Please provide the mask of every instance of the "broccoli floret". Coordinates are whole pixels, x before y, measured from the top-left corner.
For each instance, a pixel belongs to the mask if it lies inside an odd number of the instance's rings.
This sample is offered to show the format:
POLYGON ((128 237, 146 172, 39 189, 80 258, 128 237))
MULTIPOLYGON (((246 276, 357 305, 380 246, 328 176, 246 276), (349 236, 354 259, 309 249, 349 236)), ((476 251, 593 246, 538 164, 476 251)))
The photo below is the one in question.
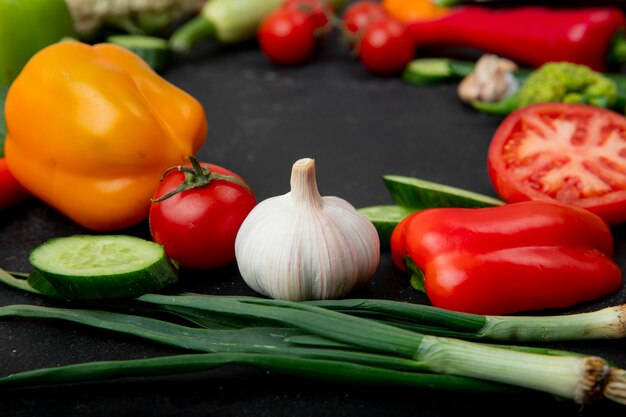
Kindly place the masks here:
POLYGON ((589 104, 602 107, 609 107, 614 104, 617 99, 617 87, 615 83, 600 73, 593 71, 589 67, 566 62, 552 62, 545 64, 530 74, 517 93, 517 97, 520 107, 538 103, 555 102, 561 102, 589 104))

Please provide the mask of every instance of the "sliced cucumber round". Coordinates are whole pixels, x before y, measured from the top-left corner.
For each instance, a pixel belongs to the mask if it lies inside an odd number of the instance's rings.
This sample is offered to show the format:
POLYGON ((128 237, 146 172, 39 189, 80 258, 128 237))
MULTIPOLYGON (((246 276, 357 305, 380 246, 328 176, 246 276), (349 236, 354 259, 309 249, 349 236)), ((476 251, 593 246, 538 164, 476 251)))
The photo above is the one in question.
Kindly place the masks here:
POLYGON ((32 288, 38 292, 44 295, 56 298, 67 298, 65 295, 56 290, 48 280, 39 271, 35 269, 28 276, 26 283, 32 288))
POLYGON ((444 58, 423 58, 411 61, 405 68, 402 75, 405 82, 417 85, 425 85, 436 84, 449 81, 453 79, 458 79, 452 71, 449 64, 449 60, 444 58))
POLYGON ((381 249, 388 249, 393 231, 399 222, 409 215, 415 212, 416 210, 411 209, 395 205, 381 205, 359 208, 358 211, 373 223, 378 233, 380 239, 381 249))
POLYGON ((30 283, 45 289, 40 281, 43 276, 57 292, 71 299, 88 299, 132 297, 151 292, 158 291, 178 280, 178 270, 166 254, 162 246, 156 243, 139 238, 125 235, 77 235, 52 239, 34 249, 30 255, 29 260, 34 269, 30 283))
POLYGON ((500 205, 504 204, 504 202, 496 198, 462 189, 416 178, 393 175, 384 175, 383 180, 394 201, 399 205, 408 208, 412 208, 416 210, 437 207, 459 207, 464 208, 484 207, 500 205))

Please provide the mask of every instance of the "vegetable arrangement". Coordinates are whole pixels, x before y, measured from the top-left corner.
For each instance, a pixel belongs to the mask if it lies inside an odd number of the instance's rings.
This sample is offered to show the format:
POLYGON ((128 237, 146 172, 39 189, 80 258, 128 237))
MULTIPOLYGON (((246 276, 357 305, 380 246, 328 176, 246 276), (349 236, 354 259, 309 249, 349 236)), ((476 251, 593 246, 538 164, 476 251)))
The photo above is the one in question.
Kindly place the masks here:
MULTIPOLYGON (((576 12, 529 8, 499 12, 498 30, 508 29, 508 35, 496 40, 487 27, 468 38, 463 30, 487 23, 497 12, 474 8, 446 9, 415 1, 354 2, 337 22, 336 5, 318 0, 208 1, 200 14, 172 36, 169 46, 182 53, 208 35, 228 44, 258 37, 260 48, 274 64, 291 65, 305 63, 324 42, 331 27, 340 23, 364 67, 380 76, 404 72, 405 79, 432 81, 435 77, 414 77, 414 37, 427 44, 423 29, 440 24, 436 42, 450 43, 462 36, 472 46, 497 52, 516 24, 555 18, 553 41, 562 50, 579 49, 560 63, 548 63, 530 74, 512 70, 508 79, 523 85, 507 102, 509 115, 495 133, 488 154, 490 179, 502 200, 414 178, 386 175, 383 179, 396 204, 358 209, 339 197, 322 197, 317 188, 314 159, 301 159, 292 166, 291 192, 257 203, 251 188, 242 177, 223 167, 198 161, 192 156, 204 143, 208 125, 201 103, 155 74, 136 54, 109 43, 92 46, 73 41, 54 44, 36 53, 13 83, 6 102, 8 175, 0 178, 3 191, 0 209, 32 194, 89 230, 107 232, 132 226, 148 218, 152 242, 126 235, 93 234, 53 239, 32 250, 29 260, 34 270, 23 279, 0 270, 0 281, 19 290, 65 300, 80 300, 92 310, 13 305, 0 307, 0 316, 61 319, 136 336, 199 353, 152 359, 79 364, 0 377, 2 387, 197 371, 231 363, 251 364, 288 374, 361 383, 385 383, 437 389, 508 392, 520 387, 542 391, 583 404, 606 398, 626 405, 626 374, 603 359, 536 347, 481 344, 478 340, 535 341, 625 337, 623 306, 573 316, 494 316, 542 309, 567 307, 606 296, 622 287, 622 273, 613 259, 613 237, 609 226, 625 222, 623 144, 626 118, 602 107, 616 106, 620 88, 614 79, 590 70, 602 68, 609 36, 625 22, 612 8, 576 12), (380 249, 390 248, 395 266, 412 274, 412 286, 425 291, 434 307, 381 300, 327 300, 348 296, 353 289, 368 282, 379 267, 380 249), (247 297, 224 297, 185 293, 159 294, 179 282, 179 268, 215 269, 235 262, 243 279, 254 291, 276 300, 247 297), (557 79, 551 95, 568 103, 531 105, 538 89, 557 79), (563 38, 561 30, 584 24, 590 45, 563 38), (49 120, 36 125, 27 117, 36 113, 49 120), (459 16, 475 18, 462 27, 459 16)), ((509 45, 508 56, 537 67, 547 52, 536 49, 532 57, 509 45)), ((455 78, 469 67, 445 61, 444 79, 455 78)))

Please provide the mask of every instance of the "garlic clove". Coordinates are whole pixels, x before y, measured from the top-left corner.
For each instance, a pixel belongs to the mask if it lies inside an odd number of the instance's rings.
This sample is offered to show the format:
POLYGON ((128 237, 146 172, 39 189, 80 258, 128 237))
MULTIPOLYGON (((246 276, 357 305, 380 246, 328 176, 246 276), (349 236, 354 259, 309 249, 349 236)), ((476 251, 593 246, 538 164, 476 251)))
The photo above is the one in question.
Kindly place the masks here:
POLYGON ((322 197, 318 191, 315 173, 315 160, 306 157, 293 163, 291 179, 291 191, 285 195, 273 197, 263 201, 254 208, 242 224, 235 243, 236 258, 242 277, 253 290, 269 297, 294 301, 317 299, 339 298, 369 281, 378 267, 380 259, 380 243, 375 227, 348 202, 337 197, 330 196, 322 197))

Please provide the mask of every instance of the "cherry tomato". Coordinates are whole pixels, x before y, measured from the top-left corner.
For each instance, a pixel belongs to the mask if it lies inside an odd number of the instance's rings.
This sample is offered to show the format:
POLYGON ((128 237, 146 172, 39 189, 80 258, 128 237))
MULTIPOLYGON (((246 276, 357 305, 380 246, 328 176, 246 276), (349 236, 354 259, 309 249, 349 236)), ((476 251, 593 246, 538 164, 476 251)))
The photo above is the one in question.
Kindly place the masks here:
POLYGON ((404 69, 414 56, 414 46, 410 36, 407 31, 405 25, 390 17, 384 17, 370 24, 365 31, 360 43, 359 52, 360 59, 362 63, 370 72, 381 75, 385 75, 396 74, 404 69))
POLYGON ((500 124, 493 137, 488 154, 488 168, 490 177, 496 191, 507 202, 530 200, 555 201, 585 208, 598 215, 611 225, 626 222, 626 117, 612 111, 592 106, 560 103, 548 103, 525 107, 511 114, 500 124))
POLYGON ((367 0, 353 3, 346 8, 342 18, 345 29, 350 33, 358 35, 364 33, 365 29, 372 23, 386 16, 386 14, 380 3, 376 1, 367 0))
POLYGON ((317 30, 323 30, 329 26, 328 15, 333 12, 328 2, 321 0, 285 0, 281 7, 284 9, 296 9, 304 12, 312 23, 316 31, 317 30))
MULTIPOLYGON (((209 269, 222 267, 235 261, 234 244, 237 233, 244 219, 256 204, 255 197, 243 179, 231 171, 213 164, 201 163, 200 166, 208 170, 209 180, 208 184, 176 193, 170 197, 151 204, 149 215, 149 225, 153 240, 163 245, 167 254, 180 263, 183 267, 197 269, 209 269), (216 177, 215 174, 227 177, 216 177)), ((172 169, 166 173, 154 194, 154 199, 159 199, 176 189, 185 179, 185 174, 178 169, 172 169)), ((186 165, 187 169, 193 165, 186 165)))
POLYGON ((298 8, 285 7, 287 8, 280 8, 269 14, 263 21, 260 26, 258 34, 258 40, 262 51, 271 62, 280 65, 295 65, 303 63, 309 59, 313 54, 315 47, 315 28, 313 22, 305 12, 298 8))

